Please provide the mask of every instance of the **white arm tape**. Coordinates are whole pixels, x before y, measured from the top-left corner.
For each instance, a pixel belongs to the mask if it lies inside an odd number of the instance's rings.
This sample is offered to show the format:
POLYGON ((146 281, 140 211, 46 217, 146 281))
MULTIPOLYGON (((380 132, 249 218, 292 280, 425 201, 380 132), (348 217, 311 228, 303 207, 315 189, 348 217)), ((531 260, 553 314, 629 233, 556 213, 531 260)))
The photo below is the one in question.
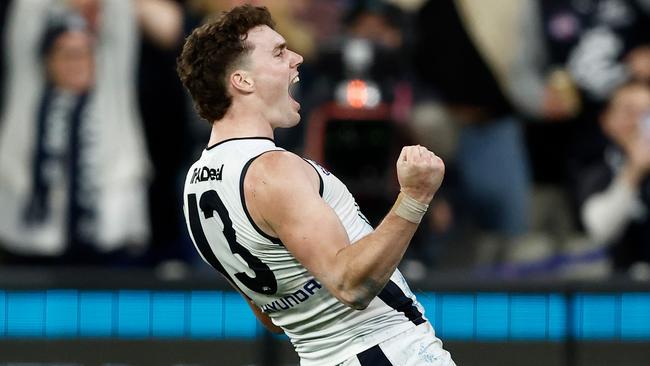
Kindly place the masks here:
POLYGON ((394 210, 395 214, 401 217, 410 222, 417 224, 421 222, 423 217, 428 209, 429 205, 420 202, 416 200, 401 191, 399 195, 394 210))

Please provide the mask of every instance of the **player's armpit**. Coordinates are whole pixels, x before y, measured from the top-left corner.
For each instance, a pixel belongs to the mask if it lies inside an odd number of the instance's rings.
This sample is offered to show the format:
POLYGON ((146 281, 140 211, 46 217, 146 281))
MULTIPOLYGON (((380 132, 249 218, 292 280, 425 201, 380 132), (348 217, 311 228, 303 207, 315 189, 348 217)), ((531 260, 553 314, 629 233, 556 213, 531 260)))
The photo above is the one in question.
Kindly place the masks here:
POLYGON ((256 317, 268 331, 272 333, 279 334, 284 333, 282 328, 275 325, 267 314, 263 313, 261 309, 256 305, 252 301, 252 300, 244 296, 251 309, 256 317))
POLYGON ((275 325, 267 314, 263 313, 261 309, 246 295, 236 286, 232 282, 228 281, 241 295, 247 303, 258 320, 268 331, 272 333, 279 334, 284 332, 282 328, 275 325))

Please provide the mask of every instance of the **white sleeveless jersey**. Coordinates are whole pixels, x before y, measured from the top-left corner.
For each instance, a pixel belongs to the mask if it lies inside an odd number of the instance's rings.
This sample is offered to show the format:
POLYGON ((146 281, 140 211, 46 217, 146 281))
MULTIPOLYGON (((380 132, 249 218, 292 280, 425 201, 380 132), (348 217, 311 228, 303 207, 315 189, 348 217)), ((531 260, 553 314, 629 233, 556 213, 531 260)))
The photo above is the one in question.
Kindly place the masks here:
MULTIPOLYGON (((255 158, 268 151, 280 150, 271 139, 259 137, 226 140, 205 150, 199 160, 190 168, 185 182, 184 211, 187 224, 195 245, 204 259, 249 297, 288 335, 301 359, 301 365, 335 365, 395 335, 424 322, 423 310, 397 269, 384 290, 363 310, 353 310, 339 301, 293 257, 278 238, 274 238, 263 232, 252 220, 245 203, 243 183, 248 167, 255 158)), ((331 206, 344 226, 352 244, 373 230, 361 212, 353 197, 340 180, 312 161, 307 161, 320 176, 320 194, 327 204, 331 206)))

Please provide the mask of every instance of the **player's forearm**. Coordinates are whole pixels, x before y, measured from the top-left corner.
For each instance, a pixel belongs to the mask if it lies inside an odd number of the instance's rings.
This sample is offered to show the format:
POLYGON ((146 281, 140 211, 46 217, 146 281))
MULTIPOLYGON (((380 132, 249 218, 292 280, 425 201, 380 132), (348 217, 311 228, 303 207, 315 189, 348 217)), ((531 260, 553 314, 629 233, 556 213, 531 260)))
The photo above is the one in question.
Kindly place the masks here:
POLYGON ((347 305, 357 309, 363 309, 374 299, 385 286, 401 260, 416 230, 418 225, 404 219, 395 214, 393 209, 373 232, 351 245, 346 247, 337 253, 337 259, 341 269, 339 285, 339 296, 347 305))

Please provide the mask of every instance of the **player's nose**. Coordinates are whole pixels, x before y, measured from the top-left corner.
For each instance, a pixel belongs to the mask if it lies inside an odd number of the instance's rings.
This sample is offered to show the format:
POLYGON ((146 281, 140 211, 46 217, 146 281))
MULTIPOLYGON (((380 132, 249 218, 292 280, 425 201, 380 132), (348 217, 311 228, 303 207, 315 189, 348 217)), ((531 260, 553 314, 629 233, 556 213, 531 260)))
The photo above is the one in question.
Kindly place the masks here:
POLYGON ((303 62, 303 57, 299 54, 293 51, 289 51, 292 53, 292 61, 291 66, 292 68, 296 68, 302 64, 303 62))

